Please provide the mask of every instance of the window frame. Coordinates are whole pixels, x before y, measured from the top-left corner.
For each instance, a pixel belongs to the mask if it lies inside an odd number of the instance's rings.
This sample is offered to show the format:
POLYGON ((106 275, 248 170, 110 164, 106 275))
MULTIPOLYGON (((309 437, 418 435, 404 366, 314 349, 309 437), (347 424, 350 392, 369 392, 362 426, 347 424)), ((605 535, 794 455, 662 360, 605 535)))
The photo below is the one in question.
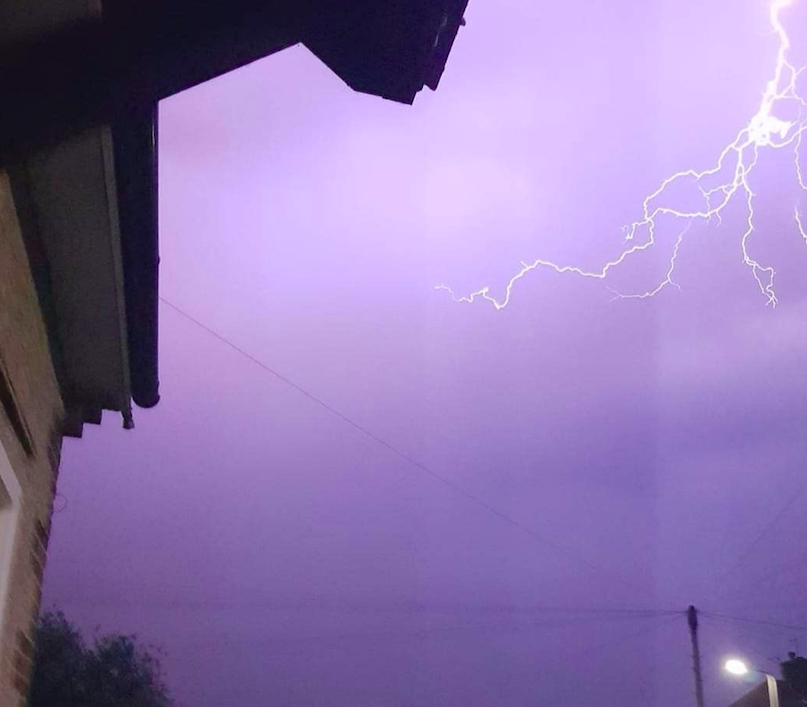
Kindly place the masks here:
POLYGON ((2 354, 0 352, 0 405, 5 412, 11 427, 26 456, 31 457, 34 453, 33 441, 30 430, 19 406, 13 384, 6 371, 2 354))
MULTIPOLYGON (((16 536, 18 531, 20 511, 22 503, 22 491, 5 448, 0 439, 0 481, 9 499, 5 506, 0 506, 0 638, 3 635, 8 606, 16 536)), ((0 639, 0 658, 3 652, 3 641, 0 639)))

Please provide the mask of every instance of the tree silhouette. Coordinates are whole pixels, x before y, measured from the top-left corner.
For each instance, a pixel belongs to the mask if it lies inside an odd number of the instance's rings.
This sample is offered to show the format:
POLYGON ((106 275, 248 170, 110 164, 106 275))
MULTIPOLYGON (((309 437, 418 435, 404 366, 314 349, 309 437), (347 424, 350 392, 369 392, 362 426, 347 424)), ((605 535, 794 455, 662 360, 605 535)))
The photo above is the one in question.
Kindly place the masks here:
POLYGON ((106 635, 96 639, 92 646, 88 646, 75 626, 69 622, 61 611, 44 613, 37 624, 34 664, 27 707, 172 707, 173 703, 166 687, 158 658, 151 652, 139 644, 134 635, 106 635))

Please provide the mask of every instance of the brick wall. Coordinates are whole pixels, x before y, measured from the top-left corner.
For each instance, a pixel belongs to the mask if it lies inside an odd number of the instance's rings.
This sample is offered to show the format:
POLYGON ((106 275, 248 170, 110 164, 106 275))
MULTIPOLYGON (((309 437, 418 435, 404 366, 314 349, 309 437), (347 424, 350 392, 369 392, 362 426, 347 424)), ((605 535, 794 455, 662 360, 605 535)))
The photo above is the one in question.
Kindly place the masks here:
POLYGON ((38 612, 60 452, 63 410, 39 306, 6 175, 0 171, 0 361, 30 440, 30 450, 19 438, 19 424, 13 424, 5 409, 0 409, 0 441, 7 453, 22 491, 22 501, 13 554, 7 606, 0 637, 0 707, 20 707, 25 704, 33 649, 33 626, 38 612))

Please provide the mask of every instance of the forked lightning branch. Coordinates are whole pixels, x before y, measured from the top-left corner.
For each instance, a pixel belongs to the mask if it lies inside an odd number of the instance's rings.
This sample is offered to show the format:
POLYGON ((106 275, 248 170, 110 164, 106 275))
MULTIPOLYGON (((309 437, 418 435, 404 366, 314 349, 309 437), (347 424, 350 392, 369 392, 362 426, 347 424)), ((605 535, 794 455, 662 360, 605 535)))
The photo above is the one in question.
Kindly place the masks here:
MULTIPOLYGON (((791 39, 787 30, 783 10, 803 0, 773 0, 770 9, 771 26, 779 41, 774 70, 765 88, 757 111, 723 150, 712 167, 703 170, 687 169, 671 175, 643 199, 641 216, 625 228, 625 246, 616 258, 607 262, 598 270, 588 270, 543 259, 521 263, 518 271, 508 282, 501 298, 492 295, 488 286, 461 297, 448 286, 440 285, 435 289, 448 291, 455 301, 471 303, 479 299, 490 303, 499 311, 511 302, 514 289, 521 279, 540 269, 549 269, 561 274, 573 274, 581 277, 606 280, 610 273, 636 254, 656 246, 657 231, 663 219, 680 222, 680 228, 671 251, 665 275, 652 288, 637 292, 619 292, 609 287, 617 299, 653 297, 669 286, 677 287, 675 272, 680 248, 694 222, 720 220, 728 206, 738 200, 742 201, 745 214, 743 230, 740 241, 743 263, 748 268, 767 304, 776 306, 777 297, 774 285, 776 270, 772 265, 759 262, 753 255, 753 236, 755 232, 755 193, 749 180, 764 154, 772 150, 792 150, 795 179, 802 190, 807 191, 807 175, 800 164, 802 141, 807 125, 807 102, 799 93, 799 81, 807 65, 795 66, 790 59, 791 39), (671 191, 682 184, 694 185, 699 191, 698 205, 690 210, 673 206, 671 191), (788 102, 797 108, 796 120, 783 120, 776 112, 788 102)), ((795 203, 793 215, 794 232, 807 242, 807 215, 803 215, 795 203)))

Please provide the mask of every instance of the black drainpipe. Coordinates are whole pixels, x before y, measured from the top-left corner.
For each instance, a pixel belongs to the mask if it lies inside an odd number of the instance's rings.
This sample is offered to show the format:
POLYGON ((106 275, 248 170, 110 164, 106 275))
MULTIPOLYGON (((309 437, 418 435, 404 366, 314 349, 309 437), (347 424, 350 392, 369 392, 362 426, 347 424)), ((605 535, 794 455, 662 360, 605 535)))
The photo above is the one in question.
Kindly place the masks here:
POLYGON ((112 126, 119 211, 128 339, 130 378, 133 400, 139 407, 150 408, 159 403, 158 350, 159 254, 158 223, 158 154, 157 145, 158 108, 156 104, 150 106, 130 108, 122 118, 114 122, 112 126))

